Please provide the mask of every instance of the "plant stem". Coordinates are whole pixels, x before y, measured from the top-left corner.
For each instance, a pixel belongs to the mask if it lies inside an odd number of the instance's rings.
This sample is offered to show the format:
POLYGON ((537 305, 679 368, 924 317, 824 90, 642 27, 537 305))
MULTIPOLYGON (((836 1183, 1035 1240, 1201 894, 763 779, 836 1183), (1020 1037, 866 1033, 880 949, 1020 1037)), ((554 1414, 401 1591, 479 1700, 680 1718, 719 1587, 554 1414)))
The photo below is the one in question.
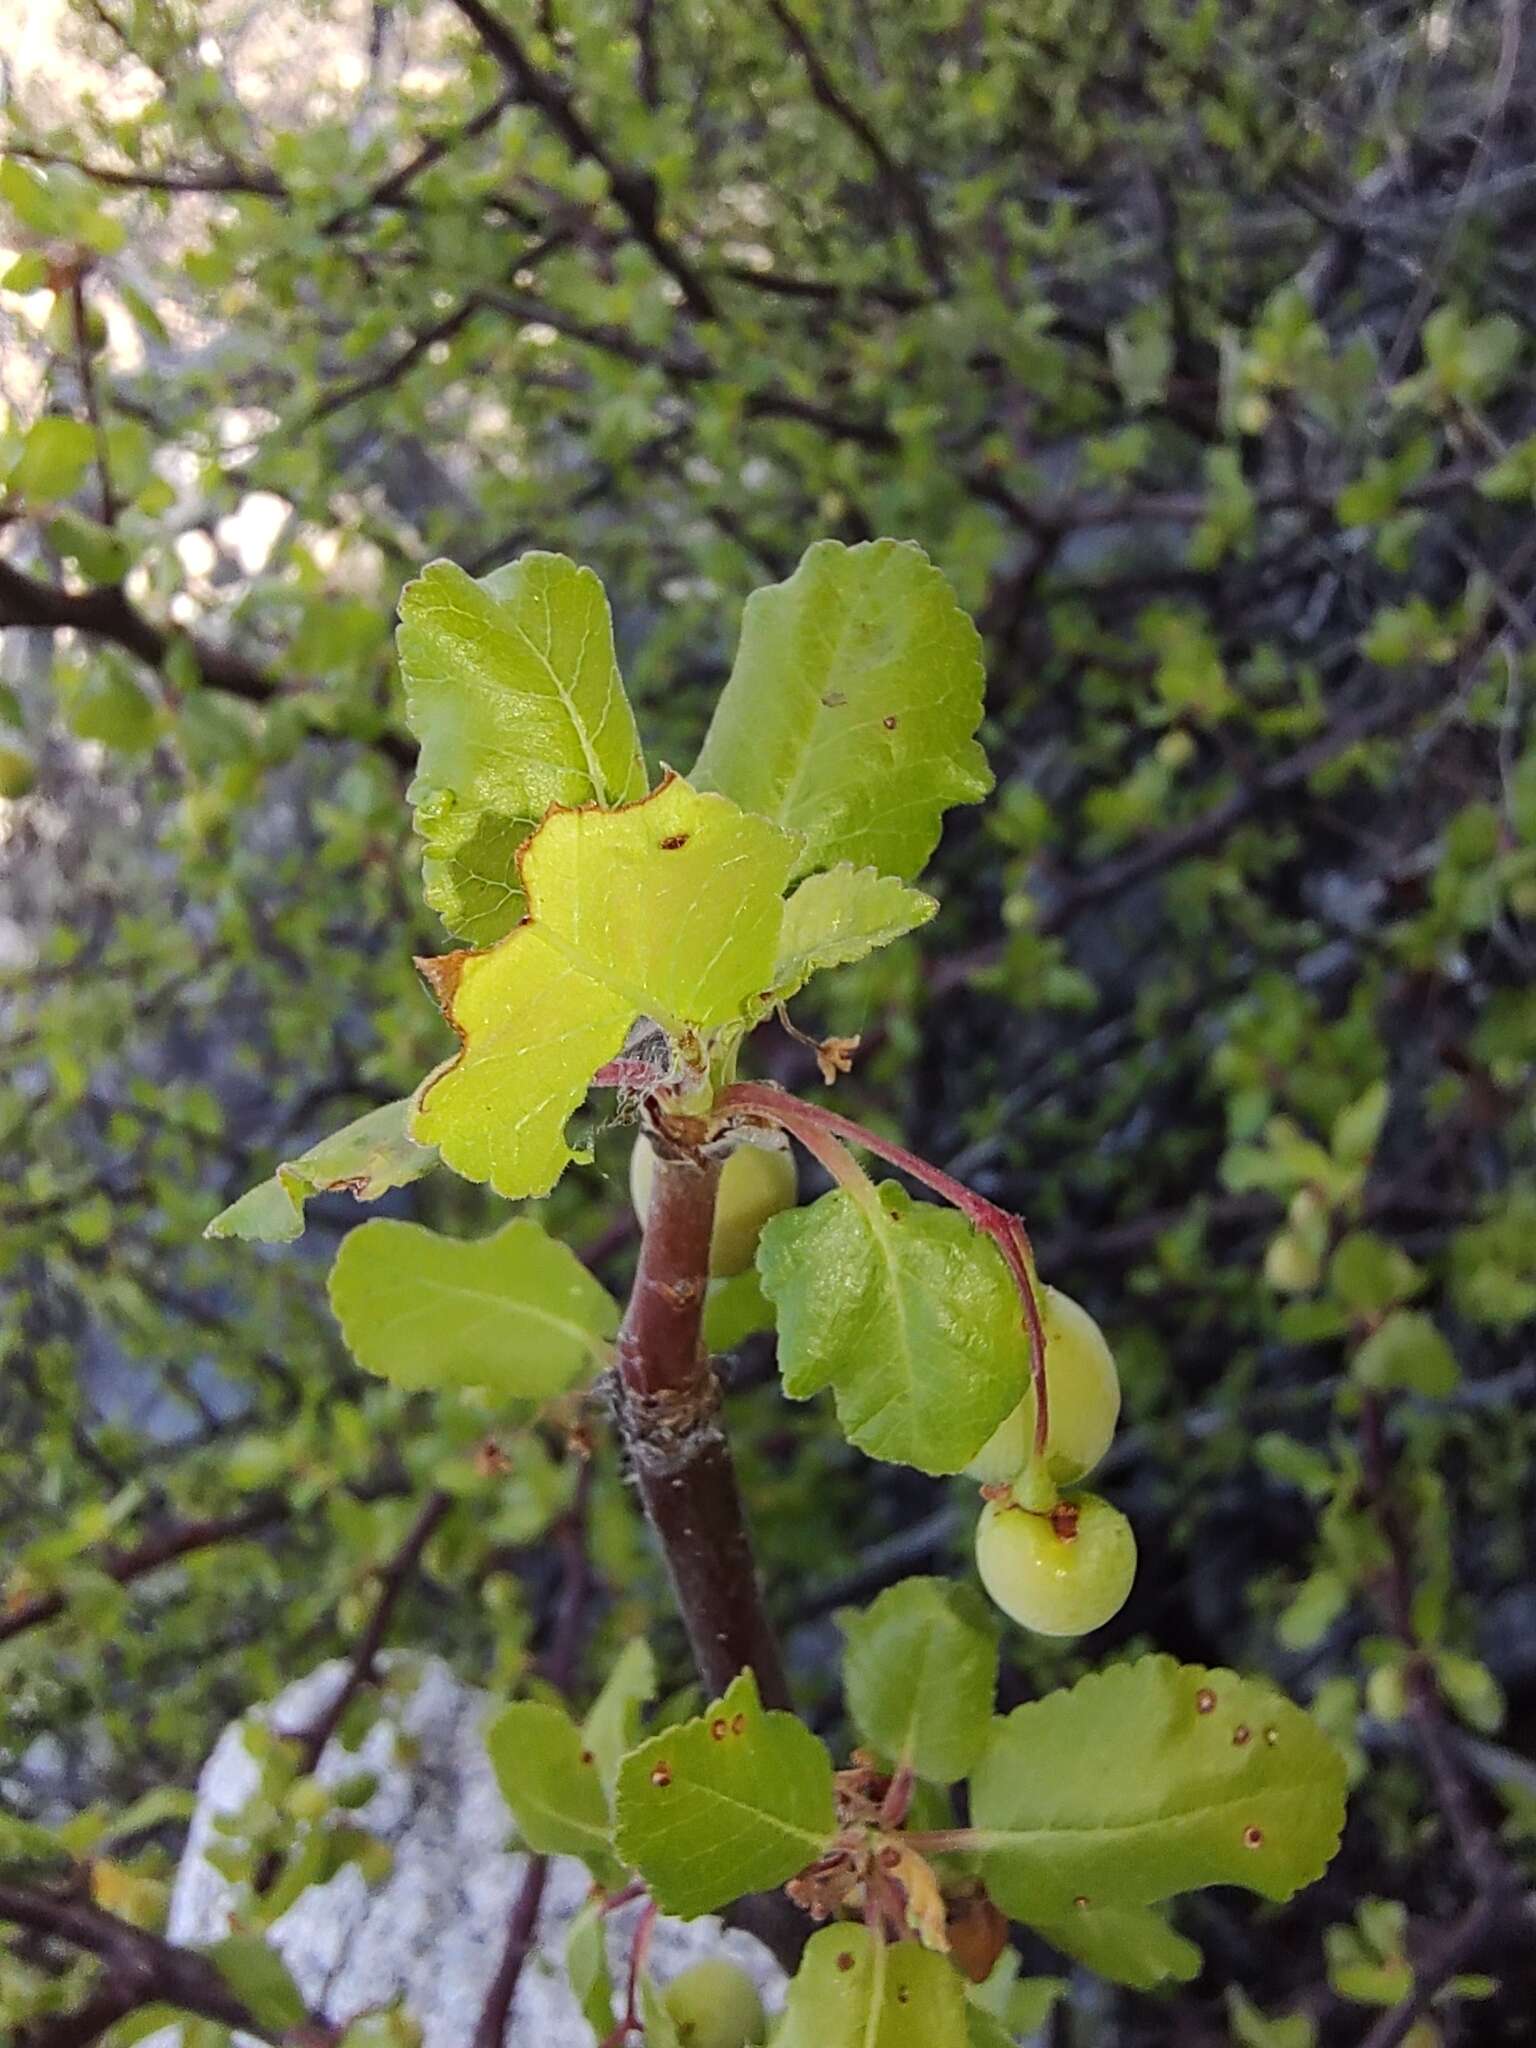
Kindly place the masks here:
POLYGON ((701 1678, 709 1694, 717 1697, 743 1668, 752 1668, 765 1705, 786 1709, 791 1703, 778 1645, 763 1604, 730 1451, 718 1419, 719 1389, 702 1342, 702 1320, 720 1163, 701 1154, 659 1149, 636 1278, 616 1346, 617 1418, 645 1510, 662 1550, 701 1678))

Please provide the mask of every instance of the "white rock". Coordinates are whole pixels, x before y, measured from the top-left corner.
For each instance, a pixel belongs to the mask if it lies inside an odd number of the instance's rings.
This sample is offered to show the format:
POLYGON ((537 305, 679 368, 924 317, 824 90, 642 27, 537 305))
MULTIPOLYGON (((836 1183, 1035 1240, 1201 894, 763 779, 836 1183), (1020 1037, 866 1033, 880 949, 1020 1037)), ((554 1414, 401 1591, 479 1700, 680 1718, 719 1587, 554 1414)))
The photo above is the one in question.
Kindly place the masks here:
MULTIPOLYGON (((424 2048, 467 2048, 501 1952, 528 1858, 503 1847, 513 1827, 485 1754, 481 1729, 492 1702, 435 1659, 391 1659, 382 1713, 357 1752, 330 1745, 316 1775, 332 1785, 367 1769, 380 1779, 373 1798, 348 1818, 390 1844, 394 1862, 388 1878, 370 1890, 354 1865, 305 1891, 268 1935, 312 2007, 337 2021, 401 1998, 424 2032, 424 2048)), ((175 1880, 167 1929, 170 1939, 188 1945, 206 1944, 228 1933, 237 1890, 206 1860, 217 1816, 238 1812, 257 1787, 258 1770, 238 1721, 224 1731, 202 1772, 188 1842, 175 1880)), ((534 1949, 524 1965, 505 2038, 506 2048, 593 2048, 594 2036, 572 1998, 562 1962, 566 1930, 591 1888, 586 1871, 574 1858, 551 1858, 534 1949)), ((656 1924, 648 1962, 662 1983, 705 1955, 725 1954, 755 1978, 770 2011, 782 2005, 785 1979, 775 1959, 757 1940, 710 1917, 684 1923, 662 1917, 656 1924)), ((259 1716, 284 1733, 310 1725, 344 1677, 344 1666, 332 1662, 287 1689, 259 1716)), ((609 1916, 610 1955, 616 1983, 623 1983, 638 1904, 609 1916)), ((169 2027, 152 2036, 144 2048, 177 2048, 181 2030, 169 2027)))

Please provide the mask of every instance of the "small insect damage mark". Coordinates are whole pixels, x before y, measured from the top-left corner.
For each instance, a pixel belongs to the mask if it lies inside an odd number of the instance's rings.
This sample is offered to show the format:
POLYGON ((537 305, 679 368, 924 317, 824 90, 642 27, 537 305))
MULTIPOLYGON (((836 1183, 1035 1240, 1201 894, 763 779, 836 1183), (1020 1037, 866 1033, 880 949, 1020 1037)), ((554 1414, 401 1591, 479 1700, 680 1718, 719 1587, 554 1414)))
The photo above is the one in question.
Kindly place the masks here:
POLYGON ((906 2005, 910 2003, 911 1994, 909 1986, 903 1985, 897 1987, 896 1994, 896 2002, 900 2005, 906 2005))
POLYGON ((1264 1840, 1263 1830, 1259 1826, 1251 1824, 1244 1831, 1242 1839, 1245 1847, 1251 1850, 1256 1850, 1263 1846, 1264 1840))
POLYGON ((1244 1747, 1251 1741, 1251 1731, 1246 1725, 1240 1724, 1234 1729, 1232 1737, 1233 1746, 1244 1747))
POLYGON ((1213 1712, 1217 1704, 1217 1694, 1209 1688, 1203 1688, 1196 1694, 1195 1701, 1197 1712, 1202 1715, 1208 1715, 1213 1712))
POLYGON ((746 1716, 744 1712, 738 1712, 733 1717, 731 1723, 731 1732, 735 1735, 739 1736, 745 1733, 746 1727, 746 1716))
POLYGON ((1278 1730, 1273 1727, 1267 1727, 1264 1732, 1264 1739, 1267 1745, 1271 1747, 1276 1746, 1279 1740, 1278 1730))
POLYGON ((691 833, 683 832, 664 837, 659 843, 659 850, 666 851, 680 850, 688 845, 691 833))
POLYGON ((650 1773, 650 1783, 661 1790, 667 1787, 672 1783, 672 1772, 670 1767, 665 1761, 657 1763, 650 1773))
POLYGON ((882 727, 888 731, 895 731, 899 723, 898 717, 893 714, 885 716, 882 720, 882 727))
POLYGON ((840 708, 848 702, 846 693, 838 690, 830 690, 822 695, 820 700, 823 707, 829 709, 840 708))
POLYGON ((855 1965, 855 1957, 851 1952, 841 1951, 836 1958, 836 1966, 839 1971, 845 1973, 852 1970, 855 1965))
POLYGON ((728 1732, 728 1726, 724 1718, 717 1718, 710 1724, 710 1734, 712 1739, 718 1742, 724 1740, 728 1732))
POLYGON ((1073 1902, 1075 1907, 1080 1910, 1085 1910, 1090 1906, 1090 1901, 1088 1895, 1077 1895, 1073 1902))

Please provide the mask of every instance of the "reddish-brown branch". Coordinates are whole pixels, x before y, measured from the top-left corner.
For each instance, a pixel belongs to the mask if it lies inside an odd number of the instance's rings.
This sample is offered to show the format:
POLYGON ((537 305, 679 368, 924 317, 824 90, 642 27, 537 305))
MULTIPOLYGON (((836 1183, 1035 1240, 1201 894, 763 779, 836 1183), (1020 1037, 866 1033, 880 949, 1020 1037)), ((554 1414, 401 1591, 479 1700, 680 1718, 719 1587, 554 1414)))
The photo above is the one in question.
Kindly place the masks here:
POLYGON ((765 1703, 786 1708, 790 1700, 778 1645, 764 1608, 728 1443, 718 1420, 719 1390, 701 1338, 719 1164, 695 1152, 659 1150, 637 1274, 616 1347, 616 1412, 637 1488, 662 1550, 701 1678, 710 1694, 721 1693, 742 1668, 752 1668, 765 1703))
POLYGON ((312 1774, 355 1698, 376 1677, 376 1662, 400 1600, 416 1572, 425 1549, 453 1504, 453 1496, 438 1489, 427 1496, 399 1548, 377 1573, 379 1592, 368 1622, 353 1651, 343 1683, 325 1709, 309 1727, 288 1738, 299 1741, 300 1775, 312 1774))
MULTIPOLYGON (((209 1518, 184 1522, 129 1549, 96 1554, 94 1565, 120 1585, 125 1585, 198 1552, 230 1542, 242 1541, 288 1518, 288 1506, 279 1496, 261 1496, 240 1514, 223 1518, 209 1518)), ((0 1643, 58 1617, 69 1603, 66 1593, 55 1591, 26 1598, 0 1613, 0 1643)))
MULTIPOLYGON (((588 1547, 588 1519, 593 1467, 585 1461, 578 1475, 573 1499, 555 1534, 563 1552, 563 1565, 549 1648, 543 1660, 545 1678, 559 1691, 569 1692, 577 1675, 594 1578, 588 1547)), ((509 1920, 505 1944, 478 2018, 470 2048, 501 2048, 522 1971, 534 1946, 548 1869, 546 1856, 530 1856, 509 1920)))
POLYGON ((317 2015, 281 2035, 263 2026, 208 1958, 119 1918, 83 1896, 0 1881, 0 1918, 32 1935, 57 1941, 96 1957, 103 1964, 104 1980, 86 2003, 73 2012, 41 2019, 21 2031, 15 2048, 84 2048, 116 2021, 151 2004, 163 2004, 245 2032, 263 2041, 315 2048, 334 2039, 334 2029, 317 2015))

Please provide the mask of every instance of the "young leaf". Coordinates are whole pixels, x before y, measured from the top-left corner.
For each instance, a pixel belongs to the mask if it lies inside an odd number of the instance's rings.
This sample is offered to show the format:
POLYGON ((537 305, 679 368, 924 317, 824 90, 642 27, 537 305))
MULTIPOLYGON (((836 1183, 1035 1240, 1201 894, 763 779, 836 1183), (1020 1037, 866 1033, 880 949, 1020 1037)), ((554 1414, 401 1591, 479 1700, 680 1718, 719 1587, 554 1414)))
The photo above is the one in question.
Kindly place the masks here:
POLYGON ((1281 1902, 1321 1874, 1336 1849, 1344 1815, 1345 1763, 1335 1746, 1310 1716, 1265 1686, 1235 1675, 1154 1657, 1108 1668, 1019 1709, 997 1724, 971 1785, 971 1812, 981 1873, 996 1904, 1026 1922, 1067 1921, 1082 1907, 1151 1905, 1181 1892, 1217 1884, 1237 1884, 1281 1902))
POLYGON ((420 743, 419 769, 409 792, 425 847, 425 895, 452 932, 482 946, 491 944, 515 926, 524 906, 516 854, 552 806, 613 805, 642 798, 647 781, 635 723, 617 668, 608 603, 598 577, 558 555, 534 552, 477 581, 448 561, 433 562, 401 595, 398 645, 409 723, 420 743))
POLYGON ((617 1304, 566 1245, 550 1237, 532 1217, 519 1217, 483 1241, 458 1241, 411 1222, 371 1219, 349 1233, 339 1250, 329 1282, 331 1304, 350 1352, 364 1368, 404 1388, 476 1387, 505 1399, 546 1400, 596 1370, 618 1325, 617 1304))
POLYGON ((599 1896, 582 1908, 572 1920, 565 1948, 566 1969, 573 1995, 599 2044, 607 2039, 614 2025, 614 1995, 606 1948, 604 1902, 599 1896))
POLYGON ((523 850, 520 865, 529 908, 527 920, 489 951, 461 951, 421 964, 462 1044, 460 1054, 423 1085, 412 1127, 419 1141, 437 1145, 454 1170, 513 1199, 548 1192, 572 1156, 564 1127, 599 1065, 619 1052, 634 1018, 643 1013, 681 1041, 744 1019, 755 999, 770 986, 793 842, 774 826, 670 776, 648 797, 619 811, 556 811, 523 850))
POLYGON ((775 1000, 787 1000, 819 971, 858 960, 927 922, 939 907, 934 899, 872 868, 855 868, 846 863, 806 878, 787 901, 773 985, 775 1000))
POLYGON ((502 1795, 528 1848, 538 1853, 575 1855, 587 1863, 601 1884, 617 1883, 620 1871, 613 1855, 608 1805, 597 1764, 574 1721, 561 1707, 547 1702, 517 1701, 502 1709, 489 1724, 485 1743, 502 1795))
POLYGON ((812 546, 788 581, 756 592, 747 600, 737 656, 699 756, 693 779, 803 836, 796 875, 847 861, 907 880, 921 871, 938 840, 943 811, 954 803, 978 801, 992 785, 984 754, 973 737, 981 717, 983 672, 979 638, 941 572, 912 543, 879 540, 850 547, 828 540, 812 546))
POLYGON ((293 1242, 303 1233, 305 1201, 324 1192, 346 1191, 362 1202, 375 1200, 388 1191, 418 1179, 438 1162, 435 1148, 416 1142, 407 1129, 413 1102, 409 1097, 375 1109, 323 1140, 296 1159, 280 1164, 272 1177, 249 1190, 204 1227, 208 1238, 232 1237, 265 1242, 293 1242))
POLYGON ((1018 1296, 1000 1254, 956 1210, 913 1202, 896 1183, 886 1181, 869 1201, 837 1188, 808 1207, 777 1216, 764 1231, 757 1258, 764 1290, 777 1309, 783 1390, 794 1399, 807 1399, 831 1385, 840 1420, 848 1439, 868 1455, 938 1474, 960 1471, 1018 1402, 1021 1392, 1018 1296))
POLYGON ((835 1829, 832 1764, 824 1745, 792 1714, 762 1707, 753 1673, 745 1670, 703 1715, 654 1737, 626 1756, 619 1770, 616 1801, 617 1846, 622 1857, 642 1874, 661 1910, 686 1918, 697 1916, 750 1892, 780 1885, 822 1854, 835 1829))
POLYGON ((257 1934, 232 1934, 211 1945, 204 1951, 225 1982, 258 2021, 278 2034, 299 2026, 306 2016, 305 2001, 283 1959, 257 1934))
POLYGON ((1034 1931, 1054 1947, 1108 1979, 1134 1989, 1149 1990, 1168 1982, 1191 1982, 1198 1976, 1204 1962, 1199 1948, 1169 1926, 1162 1914, 1153 1907, 1074 1907, 1068 1917, 1057 1921, 1031 1920, 1034 1931))
POLYGON ((825 1928, 811 1937, 789 1991, 784 2017, 774 2039, 774 2048, 968 2048, 967 2004, 960 1978, 946 1958, 909 1941, 889 1947, 862 1925, 848 1924, 825 1928))
POLYGON ((639 1738, 640 1709, 655 1697, 657 1688, 656 1662, 644 1639, 636 1636, 624 1644, 583 1724, 583 1744, 595 1756, 605 1789, 611 1796, 620 1763, 639 1738))
POLYGON ((913 1577, 886 1589, 863 1614, 847 1610, 839 1619, 846 1637, 845 1688, 849 1714, 861 1738, 889 1761, 908 1764, 920 1778, 950 1784, 970 1771, 984 1748, 991 1725, 998 1669, 996 1633, 987 1604, 970 1588, 935 1578, 913 1577))
POLYGON ((1453 1392, 1461 1374, 1450 1345, 1429 1316, 1419 1312, 1399 1309, 1390 1314, 1357 1350, 1352 1363, 1353 1376, 1364 1386, 1381 1389, 1400 1389, 1432 1398, 1443 1398, 1453 1392))

